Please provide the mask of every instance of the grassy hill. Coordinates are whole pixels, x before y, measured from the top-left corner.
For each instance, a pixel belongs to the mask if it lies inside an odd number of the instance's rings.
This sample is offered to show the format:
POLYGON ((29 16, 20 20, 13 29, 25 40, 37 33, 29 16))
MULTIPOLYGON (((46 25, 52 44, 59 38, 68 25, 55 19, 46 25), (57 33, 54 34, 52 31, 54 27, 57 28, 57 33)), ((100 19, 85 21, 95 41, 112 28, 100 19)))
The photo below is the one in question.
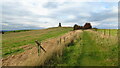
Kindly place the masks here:
POLYGON ((10 55, 14 53, 15 53, 23 52, 24 50, 24 49, 20 47, 25 45, 34 46, 35 44, 34 40, 35 42, 35 40, 42 41, 47 39, 56 37, 64 34, 72 30, 72 28, 70 27, 55 27, 53 28, 44 29, 38 30, 33 30, 25 31, 27 30, 23 31, 25 30, 21 31, 14 31, 6 32, 6 33, 2 35, 2 51, 3 49, 2 53, 3 51, 2 55, 3 57, 6 56, 10 55))
MULTIPOLYGON (((72 32, 73 28, 67 27, 54 27, 56 28, 51 28, 39 30, 20 31, 8 32, 2 35, 3 37, 2 41, 3 47, 2 45, 3 51, 3 57, 5 57, 13 54, 17 54, 21 52, 23 53, 22 56, 24 57, 24 55, 29 55, 29 59, 33 61, 34 64, 34 59, 31 59, 32 56, 34 58, 38 57, 38 59, 36 59, 38 63, 38 64, 42 61, 38 62, 40 59, 39 57, 43 56, 42 59, 46 57, 44 56, 49 56, 43 63, 45 64, 43 65, 58 66, 117 66, 118 64, 118 41, 117 32, 118 30, 113 29, 107 30, 109 29, 98 29, 97 31, 93 30, 79 30, 73 31, 72 32), (48 46, 48 49, 46 48, 48 52, 47 53, 41 52, 41 56, 38 56, 37 53, 36 45, 34 41, 36 40, 40 41, 44 41, 50 38, 53 38, 52 40, 50 39, 50 42, 44 43, 45 47, 48 46), (24 50, 27 50, 23 47, 26 47, 26 44, 29 48, 30 47, 28 52, 24 50), (69 32, 66 36, 65 32, 66 33, 69 32), (58 36, 63 36, 59 38, 58 36), (32 54, 35 50, 36 52, 32 54), (76 32, 80 32, 81 33, 76 33, 76 32), (109 36, 109 32, 110 30, 110 34, 109 36), (62 38, 62 42, 60 39, 62 38), (64 36, 62 35, 65 35, 65 38, 64 36), (31 53, 31 54, 28 53, 32 52, 31 53), (72 40, 74 41, 69 41, 72 40), (57 40, 56 38, 57 36, 57 40), (66 41, 65 39, 66 37, 66 41), (58 41, 59 40, 59 43, 58 41), (61 41, 61 44, 60 42, 61 41), (70 43, 67 43, 68 42, 70 43)), ((8 62, 9 63, 11 63, 12 60, 8 62)), ((21 60, 18 61, 18 58, 17 61, 20 62, 21 60)), ((20 54, 20 55, 18 57, 22 55, 20 54)), ((28 63, 27 60, 26 63, 28 63)), ((13 57, 12 59, 14 59, 13 57)))

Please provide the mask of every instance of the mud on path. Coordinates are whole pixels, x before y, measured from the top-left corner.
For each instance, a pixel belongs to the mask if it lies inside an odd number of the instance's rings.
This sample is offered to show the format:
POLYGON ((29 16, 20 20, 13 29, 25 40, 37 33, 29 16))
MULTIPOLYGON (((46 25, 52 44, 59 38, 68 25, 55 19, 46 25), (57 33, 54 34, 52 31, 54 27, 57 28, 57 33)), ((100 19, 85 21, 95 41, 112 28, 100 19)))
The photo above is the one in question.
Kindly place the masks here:
POLYGON ((41 56, 38 56, 37 47, 37 45, 33 46, 35 47, 31 47, 28 45, 21 47, 23 48, 27 48, 26 51, 23 52, 19 54, 10 56, 6 58, 3 58, 2 63, 3 66, 33 66, 44 65, 45 61, 49 60, 49 59, 54 53, 58 53, 58 55, 61 55, 62 53, 62 51, 65 46, 65 45, 69 44, 72 40, 76 39, 82 31, 80 30, 76 30, 78 31, 72 31, 68 33, 67 33, 62 36, 55 38, 49 39, 45 41, 43 41, 41 46, 46 50, 46 53, 41 50, 40 55, 41 56), (60 40, 61 38, 61 42, 60 44, 60 40), (29 49, 30 48, 32 49, 29 49))

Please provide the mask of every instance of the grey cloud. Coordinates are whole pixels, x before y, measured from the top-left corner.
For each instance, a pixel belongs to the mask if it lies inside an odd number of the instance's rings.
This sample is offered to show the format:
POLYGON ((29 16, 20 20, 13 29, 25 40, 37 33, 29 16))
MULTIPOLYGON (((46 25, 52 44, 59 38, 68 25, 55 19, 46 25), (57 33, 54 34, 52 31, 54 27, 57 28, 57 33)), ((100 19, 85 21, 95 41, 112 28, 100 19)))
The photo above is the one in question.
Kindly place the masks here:
POLYGON ((56 8, 60 5, 56 2, 49 2, 47 3, 43 6, 43 7, 51 9, 56 8))
POLYGON ((88 20, 93 21, 100 21, 110 18, 117 18, 117 15, 119 14, 115 13, 111 13, 110 14, 111 10, 107 11, 103 11, 98 13, 91 13, 92 17, 88 20))
POLYGON ((2 11, 3 17, 3 19, 5 15, 12 16, 17 16, 21 17, 26 16, 30 16, 32 13, 28 10, 26 10, 22 4, 18 2, 9 2, 11 3, 7 2, 9 3, 3 3, 2 7, 2 11))
MULTIPOLYGON (((89 23, 89 21, 92 22, 98 22, 102 24, 107 23, 113 23, 111 21, 107 22, 101 22, 104 20, 111 18, 117 18, 117 14, 118 16, 117 12, 115 13, 110 12, 113 10, 104 10, 100 12, 93 12, 95 11, 91 9, 91 10, 87 11, 87 10, 83 12, 82 12, 83 10, 82 11, 74 8, 74 10, 72 7, 71 9, 67 9, 59 11, 55 13, 54 14, 55 18, 56 16, 63 17, 64 22, 66 23, 73 22, 79 22, 77 23, 82 24, 88 21, 89 23), (74 19, 67 19, 69 20, 66 19, 64 20, 65 16, 67 16, 68 15, 74 15, 77 17, 74 19), (91 15, 90 17, 79 15, 78 16, 79 13, 87 13, 91 15), (90 11, 92 10, 92 12, 90 11)), ((114 23, 117 22, 116 20, 114 23)), ((105 26, 104 25, 104 27, 105 27, 105 26)))

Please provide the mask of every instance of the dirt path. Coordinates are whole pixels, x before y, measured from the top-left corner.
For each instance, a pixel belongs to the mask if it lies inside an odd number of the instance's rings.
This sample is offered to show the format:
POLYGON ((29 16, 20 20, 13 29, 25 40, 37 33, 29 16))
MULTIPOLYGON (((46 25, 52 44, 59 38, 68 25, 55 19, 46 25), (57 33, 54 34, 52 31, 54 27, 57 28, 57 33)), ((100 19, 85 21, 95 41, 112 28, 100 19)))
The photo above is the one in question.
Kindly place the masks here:
MULTIPOLYGON (((3 58, 2 63, 3 61, 2 65, 5 66, 32 66, 43 65, 47 59, 48 60, 55 52, 61 52, 62 50, 65 46, 65 44, 67 44, 71 42, 71 40, 75 39, 76 37, 77 39, 77 34, 78 34, 82 31, 78 30, 79 31, 72 31, 68 33, 67 33, 64 35, 57 38, 51 39, 49 39, 43 42, 42 43, 43 48, 48 52, 44 53, 42 50, 39 57, 37 51, 37 47, 32 47, 32 49, 27 50, 19 54, 10 56, 6 58, 3 58), (58 43, 60 40, 61 37, 61 43, 58 44, 58 43)), ((29 46, 25 46, 28 47, 29 49, 29 46)))

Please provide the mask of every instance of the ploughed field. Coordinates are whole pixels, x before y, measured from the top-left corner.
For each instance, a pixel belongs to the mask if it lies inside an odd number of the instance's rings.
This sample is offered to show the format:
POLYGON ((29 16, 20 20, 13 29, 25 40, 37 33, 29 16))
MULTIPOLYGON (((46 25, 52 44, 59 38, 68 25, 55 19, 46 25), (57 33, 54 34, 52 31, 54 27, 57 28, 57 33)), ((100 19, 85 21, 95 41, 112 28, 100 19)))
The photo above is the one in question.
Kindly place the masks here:
POLYGON ((15 66, 13 65, 28 65, 26 64, 33 66, 39 65, 48 66, 117 66, 118 64, 118 44, 117 29, 109 29, 111 30, 105 29, 97 29, 97 31, 95 30, 79 30, 73 31, 72 32, 73 28, 63 27, 56 28, 58 27, 54 28, 52 28, 39 30, 35 30, 16 32, 9 32, 2 35, 3 36, 2 43, 2 51, 3 58, 5 58, 8 57, 7 59, 6 61, 5 59, 3 64, 10 66, 9 65, 15 66), (45 48, 47 52, 45 54, 42 50, 39 57, 38 55, 35 41, 36 40, 41 41, 43 42, 47 40, 48 40, 47 42, 43 43, 43 47, 45 48), (27 56, 27 61, 25 61, 25 57, 27 56), (24 63, 20 63, 20 61, 22 62, 26 62, 24 63), (15 56, 16 54, 18 56, 15 56), (31 64, 28 63, 31 62, 31 64), (61 43, 60 41, 61 38, 61 43), (10 55, 15 55, 13 56, 10 55), (12 56, 10 57, 7 56, 12 56), (20 56, 24 56, 22 57, 20 56), (21 57, 19 58, 17 57, 21 57))

